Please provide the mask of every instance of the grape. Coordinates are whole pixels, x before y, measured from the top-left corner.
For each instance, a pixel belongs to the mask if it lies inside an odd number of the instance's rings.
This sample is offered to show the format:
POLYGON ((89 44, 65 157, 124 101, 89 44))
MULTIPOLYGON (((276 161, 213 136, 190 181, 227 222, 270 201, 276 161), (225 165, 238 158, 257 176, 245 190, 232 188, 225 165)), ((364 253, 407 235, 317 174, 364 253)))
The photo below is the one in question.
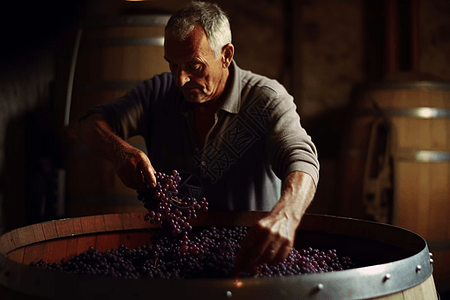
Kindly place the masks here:
MULTIPOLYGON (((240 249, 240 244, 248 231, 248 227, 211 227, 195 233, 189 221, 196 218, 198 211, 208 211, 209 204, 204 196, 200 199, 188 197, 179 200, 177 187, 181 180, 180 174, 174 169, 170 175, 160 172, 156 174, 157 184, 155 188, 138 193, 138 199, 143 202, 145 207, 148 211, 144 217, 145 221, 162 226, 159 234, 152 237, 151 243, 134 249, 129 249, 123 245, 116 249, 112 249, 102 252, 92 247, 88 250, 68 260, 49 264, 42 260, 30 263, 31 266, 70 273, 136 279, 141 277, 171 279, 194 278, 230 278, 234 275, 236 254, 240 249)), ((324 251, 310 248, 297 250, 293 248, 288 256, 283 262, 273 265, 256 261, 254 267, 240 273, 240 277, 262 277, 285 276, 350 269, 356 266, 349 257, 339 257, 335 249, 324 251)))
POLYGON ((178 171, 174 169, 170 175, 160 172, 156 173, 157 185, 153 190, 149 188, 145 191, 138 191, 138 199, 144 203, 144 207, 149 211, 144 217, 145 220, 160 225, 163 230, 173 236, 178 236, 184 232, 191 231, 192 227, 188 221, 197 218, 197 211, 208 211, 208 203, 205 197, 198 199, 188 197, 184 200, 178 198, 178 192, 177 188, 182 179, 178 171))
MULTIPOLYGON (((134 279, 145 277, 150 278, 175 279, 192 278, 231 278, 235 270, 235 257, 240 248, 240 243, 248 231, 248 227, 225 227, 221 228, 209 227, 189 236, 186 231, 176 237, 162 233, 152 237, 151 243, 131 250, 122 244, 119 248, 101 252, 91 247, 88 251, 60 263, 54 263, 48 264, 43 261, 33 262, 29 265, 41 268, 71 273, 134 279)), ((329 272, 354 268, 355 265, 350 258, 345 256, 339 257, 335 249, 322 251, 311 248, 297 250, 293 248, 287 258, 281 263, 271 265, 257 261, 254 267, 240 273, 240 277, 265 277, 288 276, 321 272, 329 272)))

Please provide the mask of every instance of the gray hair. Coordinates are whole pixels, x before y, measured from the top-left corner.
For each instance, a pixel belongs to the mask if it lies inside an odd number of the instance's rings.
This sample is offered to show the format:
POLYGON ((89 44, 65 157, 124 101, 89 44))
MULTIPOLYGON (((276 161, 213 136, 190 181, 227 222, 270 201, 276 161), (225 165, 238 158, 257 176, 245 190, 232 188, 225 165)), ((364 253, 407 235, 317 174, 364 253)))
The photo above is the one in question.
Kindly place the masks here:
POLYGON ((229 21, 226 15, 220 7, 216 4, 197 1, 193 1, 173 15, 169 20, 165 30, 169 31, 181 40, 185 40, 194 28, 195 26, 200 25, 205 31, 210 46, 216 58, 220 55, 222 49, 226 44, 231 43, 232 35, 229 21))

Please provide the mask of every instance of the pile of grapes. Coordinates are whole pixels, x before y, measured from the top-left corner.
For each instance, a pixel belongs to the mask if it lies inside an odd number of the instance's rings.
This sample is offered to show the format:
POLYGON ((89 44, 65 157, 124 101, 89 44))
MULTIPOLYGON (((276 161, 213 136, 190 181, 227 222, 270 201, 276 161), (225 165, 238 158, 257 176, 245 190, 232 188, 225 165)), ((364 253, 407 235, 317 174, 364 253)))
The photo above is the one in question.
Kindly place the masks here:
POLYGON ((145 191, 138 191, 138 199, 144 203, 144 207, 149 211, 145 216, 145 220, 155 223, 161 226, 161 229, 170 235, 175 236, 191 231, 192 227, 188 221, 197 218, 197 211, 208 211, 208 204, 205 197, 199 199, 185 195, 181 198, 177 197, 179 192, 177 188, 181 181, 180 173, 174 169, 170 175, 160 172, 156 173, 157 185, 153 190, 149 188, 145 191))
MULTIPOLYGON (((193 278, 231 278, 235 272, 235 257, 240 248, 240 243, 247 234, 248 228, 235 226, 218 228, 214 227, 207 228, 194 232, 189 222, 201 210, 207 211, 208 205, 205 199, 185 198, 181 199, 177 197, 178 192, 177 185, 182 181, 178 172, 173 171, 171 175, 161 173, 157 174, 158 183, 156 188, 139 194, 139 198, 144 204, 148 211, 145 217, 149 222, 158 224, 162 227, 160 233, 152 237, 151 243, 131 250, 122 244, 119 248, 101 252, 93 248, 68 260, 49 264, 41 260, 37 262, 32 262, 31 266, 71 273, 128 278, 155 278, 170 279, 193 278)), ((354 264, 349 257, 338 257, 336 250, 321 251, 317 249, 308 248, 299 250, 293 248, 288 257, 283 262, 273 265, 257 262, 251 270, 242 271, 239 277, 266 277, 296 275, 310 273, 335 271, 353 268, 354 264)))
MULTIPOLYGON (((85 252, 60 264, 56 263, 48 264, 42 261, 32 264, 33 266, 66 272, 127 278, 137 278, 144 277, 169 279, 192 278, 231 278, 234 274, 236 253, 240 248, 240 242, 247 233, 247 227, 225 227, 219 228, 211 227, 201 231, 190 239, 185 235, 180 239, 175 239, 165 235, 154 236, 151 244, 142 246, 131 250, 123 245, 118 248, 101 252, 96 249, 92 248, 85 252)), ((308 248, 299 250, 293 249, 285 261, 275 265, 270 265, 258 262, 253 270, 242 272, 239 277, 266 277, 296 275, 308 273, 325 272, 348 269, 353 267, 352 261, 346 257, 339 258, 335 250, 321 251, 317 249, 308 248)))

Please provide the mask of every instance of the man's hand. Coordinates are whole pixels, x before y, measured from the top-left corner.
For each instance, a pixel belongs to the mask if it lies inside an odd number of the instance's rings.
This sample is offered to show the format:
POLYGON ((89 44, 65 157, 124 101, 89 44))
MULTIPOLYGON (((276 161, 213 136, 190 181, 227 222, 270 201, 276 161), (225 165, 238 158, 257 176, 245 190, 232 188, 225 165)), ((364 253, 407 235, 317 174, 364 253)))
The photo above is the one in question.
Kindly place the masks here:
POLYGON ((293 172, 288 175, 283 183, 282 196, 271 212, 255 224, 241 243, 241 249, 236 258, 236 271, 238 273, 248 267, 253 267, 256 259, 260 259, 261 262, 274 263, 282 262, 289 254, 294 244, 296 232, 301 220, 315 193, 315 186, 313 180, 308 174, 300 172, 293 172))
POLYGON ((77 125, 75 130, 77 137, 81 139, 86 145, 90 149, 102 157, 111 161, 114 165, 116 172, 125 185, 130 188, 143 191, 147 189, 147 185, 154 188, 156 184, 155 170, 146 154, 142 151, 134 147, 122 139, 113 132, 108 124, 100 114, 93 114, 80 121, 77 125))
POLYGON ((289 218, 289 216, 277 215, 270 214, 258 221, 251 229, 241 244, 241 249, 236 260, 236 266, 239 271, 247 267, 252 267, 256 259, 259 259, 263 262, 276 264, 274 263, 282 262, 289 254, 294 244, 296 229, 298 225, 297 222, 289 218))
POLYGON ((115 170, 119 177, 127 187, 141 191, 145 191, 148 187, 152 188, 156 186, 156 179, 155 174, 156 172, 151 163, 147 155, 142 151, 130 145, 123 145, 116 151, 116 157, 114 161, 115 170))

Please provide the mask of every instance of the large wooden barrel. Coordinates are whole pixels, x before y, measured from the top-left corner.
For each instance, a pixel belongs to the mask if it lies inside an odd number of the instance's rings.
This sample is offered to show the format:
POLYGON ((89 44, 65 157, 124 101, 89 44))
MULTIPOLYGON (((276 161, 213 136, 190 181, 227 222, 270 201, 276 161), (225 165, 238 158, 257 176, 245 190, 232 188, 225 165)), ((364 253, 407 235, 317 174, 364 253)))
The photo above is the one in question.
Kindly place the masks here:
POLYGON ((434 276, 438 290, 450 290, 450 214, 450 83, 441 81, 420 79, 410 80, 402 80, 398 78, 366 86, 358 96, 355 111, 357 115, 353 118, 347 143, 344 147, 358 149, 361 156, 352 156, 356 161, 345 160, 344 191, 348 192, 342 199, 347 214, 356 207, 359 214, 355 217, 371 218, 377 221, 390 223, 410 230, 425 238, 435 258, 435 271, 434 276))
MULTIPOLYGON (((95 247, 102 251, 117 248, 122 244, 130 248, 149 244, 151 236, 158 230, 144 220, 144 213, 127 213, 74 218, 41 223, 13 230, 0 237, 0 295, 4 299, 145 299, 149 297, 171 299, 266 299, 419 299, 436 300, 437 296, 432 274, 433 269, 426 242, 417 234, 394 226, 361 220, 306 214, 297 233, 296 247, 303 248, 310 246, 322 249, 336 248, 339 253, 351 257, 355 261, 364 262, 361 267, 342 271, 267 278, 245 278, 238 281, 231 279, 198 279, 162 280, 143 278, 134 280, 63 273, 28 266, 31 261, 42 259, 48 262, 58 262, 62 259, 67 259, 86 250, 90 247, 95 247)), ((201 214, 194 224, 195 229, 210 226, 250 226, 266 214, 262 212, 211 212, 201 214)))
MULTIPOLYGON (((169 17, 165 15, 135 15, 127 16, 88 19, 82 24, 78 37, 79 44, 76 48, 72 71, 73 75, 73 85, 69 86, 66 116, 69 126, 95 105, 110 102, 121 96, 144 80, 150 78, 154 75, 169 70, 164 58, 163 44, 164 40, 164 29, 169 17)), ((113 166, 110 162, 95 156, 83 145, 76 141, 71 141, 68 146, 67 160, 66 211, 66 216, 77 216, 134 211, 143 209, 137 199, 136 191, 127 188, 116 174, 113 166)), ((141 137, 134 137, 128 141, 142 150, 146 151, 145 143, 141 137)))

